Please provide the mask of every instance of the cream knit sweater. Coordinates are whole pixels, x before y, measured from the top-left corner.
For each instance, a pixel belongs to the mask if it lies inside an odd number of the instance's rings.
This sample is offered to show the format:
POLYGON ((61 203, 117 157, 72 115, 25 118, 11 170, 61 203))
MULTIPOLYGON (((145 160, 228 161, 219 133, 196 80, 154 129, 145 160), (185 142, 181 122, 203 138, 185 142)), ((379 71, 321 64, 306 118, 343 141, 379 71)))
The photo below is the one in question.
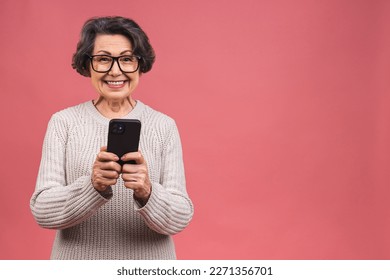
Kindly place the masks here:
POLYGON ((51 256, 52 259, 176 259, 174 244, 171 235, 178 233, 187 226, 193 216, 193 205, 186 192, 181 143, 175 122, 169 117, 156 111, 139 101, 133 110, 123 118, 138 119, 142 122, 140 148, 147 162, 152 188, 152 193, 146 205, 142 207, 134 200, 132 190, 125 188, 121 178, 113 187, 113 196, 107 199, 98 193, 91 184, 91 176, 92 166, 100 147, 106 145, 109 119, 101 115, 90 101, 55 113, 49 122, 43 146, 42 157, 35 190, 31 199, 31 210, 38 224, 45 228, 57 230, 51 256))

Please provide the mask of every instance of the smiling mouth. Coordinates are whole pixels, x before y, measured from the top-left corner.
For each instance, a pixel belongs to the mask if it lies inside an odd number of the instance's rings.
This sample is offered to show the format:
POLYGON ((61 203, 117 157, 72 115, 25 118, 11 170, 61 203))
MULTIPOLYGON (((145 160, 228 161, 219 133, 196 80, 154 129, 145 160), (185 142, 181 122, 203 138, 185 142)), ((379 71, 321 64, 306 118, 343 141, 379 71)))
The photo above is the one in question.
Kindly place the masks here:
POLYGON ((119 89, 123 88, 128 80, 114 81, 106 81, 108 80, 104 81, 107 85, 109 88, 114 89, 119 89))
POLYGON ((125 82, 126 81, 105 81, 108 85, 117 86, 123 85, 125 82))

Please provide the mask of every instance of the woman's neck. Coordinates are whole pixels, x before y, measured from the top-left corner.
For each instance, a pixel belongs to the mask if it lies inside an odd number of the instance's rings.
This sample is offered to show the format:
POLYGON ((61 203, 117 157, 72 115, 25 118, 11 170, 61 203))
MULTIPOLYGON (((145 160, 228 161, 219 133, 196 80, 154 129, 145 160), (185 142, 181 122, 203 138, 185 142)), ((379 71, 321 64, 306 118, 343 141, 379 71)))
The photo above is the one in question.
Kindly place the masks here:
POLYGON ((111 119, 114 118, 120 118, 130 113, 133 109, 136 103, 137 102, 129 97, 125 99, 119 100, 108 100, 101 97, 100 96, 97 100, 93 100, 93 103, 96 109, 104 116, 111 119))

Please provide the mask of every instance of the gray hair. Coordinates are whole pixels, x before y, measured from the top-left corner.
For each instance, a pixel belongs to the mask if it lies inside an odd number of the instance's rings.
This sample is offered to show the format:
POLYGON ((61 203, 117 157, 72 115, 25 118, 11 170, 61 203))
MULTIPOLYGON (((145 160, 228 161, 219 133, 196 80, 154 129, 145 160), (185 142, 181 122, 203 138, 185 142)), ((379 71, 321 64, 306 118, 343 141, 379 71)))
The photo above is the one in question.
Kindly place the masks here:
POLYGON ((118 34, 125 36, 131 42, 133 49, 133 54, 141 57, 140 62, 140 72, 145 73, 150 71, 155 60, 155 54, 153 49, 146 34, 134 20, 122 17, 116 16, 114 17, 98 17, 92 18, 86 21, 81 31, 80 39, 77 45, 77 49, 73 56, 72 63, 72 67, 83 76, 90 77, 89 57, 92 53, 94 46, 96 35, 101 34, 115 35, 118 34))

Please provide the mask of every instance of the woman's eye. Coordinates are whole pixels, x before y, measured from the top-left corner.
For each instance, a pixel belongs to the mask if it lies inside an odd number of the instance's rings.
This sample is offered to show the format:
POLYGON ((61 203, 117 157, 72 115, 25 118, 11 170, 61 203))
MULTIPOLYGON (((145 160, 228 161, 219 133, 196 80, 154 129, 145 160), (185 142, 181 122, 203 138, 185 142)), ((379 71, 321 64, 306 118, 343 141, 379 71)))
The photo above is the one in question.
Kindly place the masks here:
POLYGON ((103 64, 109 63, 113 60, 109 57, 99 56, 95 56, 94 59, 95 62, 103 64))
POLYGON ((122 57, 121 60, 123 62, 127 62, 127 63, 135 61, 134 60, 134 58, 130 56, 125 56, 127 57, 122 57))
POLYGON ((109 62, 112 60, 110 58, 106 57, 101 57, 101 59, 100 57, 98 61, 101 62, 109 62))

